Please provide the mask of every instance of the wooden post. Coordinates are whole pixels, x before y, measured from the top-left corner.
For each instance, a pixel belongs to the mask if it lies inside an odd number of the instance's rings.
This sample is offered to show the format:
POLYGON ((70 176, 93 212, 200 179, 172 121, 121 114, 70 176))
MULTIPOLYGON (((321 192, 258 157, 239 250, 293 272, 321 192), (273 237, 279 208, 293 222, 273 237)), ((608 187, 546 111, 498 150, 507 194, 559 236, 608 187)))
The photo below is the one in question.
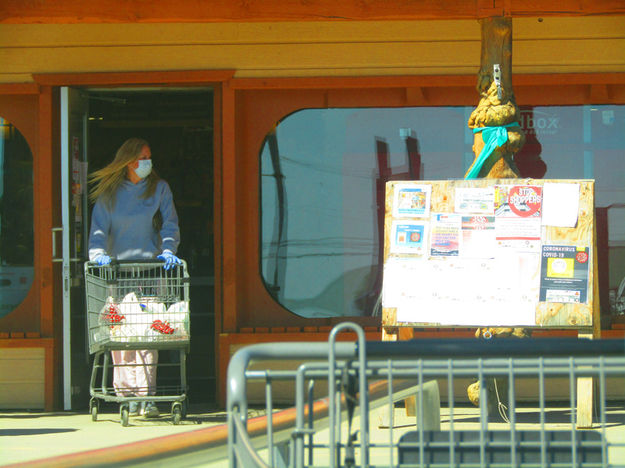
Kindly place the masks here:
MULTIPOLYGON (((593 398, 593 377, 577 377, 577 416, 576 425, 578 429, 588 428, 592 428, 593 398)), ((578 332, 578 339, 592 339, 593 335, 586 333, 578 332)))
MULTIPOLYGON (((469 118, 468 125, 470 129, 506 126, 507 138, 506 143, 494 149, 475 174, 474 168, 485 145, 482 132, 474 132, 473 151, 476 157, 465 177, 473 172, 473 178, 515 178, 521 176, 513 160, 514 154, 520 150, 526 140, 520 125, 513 125, 519 122, 520 112, 516 104, 511 82, 512 68, 512 18, 500 17, 480 19, 481 29, 481 46, 480 69, 478 76, 477 89, 481 99, 469 118)), ((498 417, 497 404, 500 399, 508 407, 507 379, 492 379, 488 384, 488 415, 493 418, 498 417), (503 393, 493 391, 497 385, 506 389, 503 393)), ((516 330, 520 337, 525 331, 516 330)), ((480 329, 476 334, 480 336, 480 329)))
MULTIPOLYGON (((512 18, 496 17, 481 19, 481 63, 478 75, 477 90, 480 95, 480 102, 469 118, 468 125, 471 129, 486 127, 499 127, 515 123, 519 121, 520 112, 516 104, 511 81, 512 39, 512 18), (500 69, 500 79, 495 79, 495 65, 500 69)), ((520 125, 506 128, 508 141, 502 146, 496 148, 483 164, 476 176, 482 178, 515 178, 520 176, 512 157, 524 145, 525 137, 520 125)), ((474 133, 474 140, 473 151, 477 159, 484 146, 482 132, 474 133)), ((476 160, 467 173, 471 171, 476 160)))
MULTIPOLYGON (((594 380, 592 377, 579 377, 577 380, 577 418, 576 425, 578 429, 592 428, 593 420, 594 380)), ((578 332, 578 339, 587 339, 600 338, 601 333, 600 318, 600 307, 599 292, 598 269, 596 224, 596 220, 593 225, 593 273, 592 277, 593 295, 593 307, 592 311, 593 319, 593 326, 592 333, 586 333, 578 332)))

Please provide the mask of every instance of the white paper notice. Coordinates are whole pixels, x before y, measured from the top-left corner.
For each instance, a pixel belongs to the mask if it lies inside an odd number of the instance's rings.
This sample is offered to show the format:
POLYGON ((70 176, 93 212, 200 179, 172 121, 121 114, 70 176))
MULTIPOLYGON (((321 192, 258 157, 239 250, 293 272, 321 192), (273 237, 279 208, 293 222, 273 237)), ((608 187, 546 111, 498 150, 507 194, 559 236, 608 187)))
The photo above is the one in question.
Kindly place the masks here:
POLYGON ((423 278, 427 276, 427 264, 423 261, 413 257, 409 259, 401 258, 389 258, 384 266, 383 281, 383 295, 382 299, 383 307, 388 308, 390 307, 397 308, 407 303, 416 302, 417 296, 424 293, 423 282, 423 278))
POLYGON ((540 218, 506 218, 496 217, 495 222, 495 232, 497 248, 517 252, 539 252, 541 245, 541 222, 540 218))
POLYGON ((485 214, 494 215, 494 198, 495 194, 494 187, 489 187, 485 188, 455 188, 455 213, 485 214))
POLYGON ((568 227, 575 227, 578 219, 579 203, 579 194, 580 188, 579 184, 559 183, 544 183, 543 190, 542 224, 547 226, 568 227))
POLYGON ((538 254, 530 256, 516 255, 503 261, 491 259, 466 259, 455 257, 439 257, 430 261, 414 257, 409 259, 390 258, 384 266, 383 298, 383 308, 397 308, 397 322, 468 326, 498 326, 509 325, 522 326, 535 324, 535 298, 538 286, 537 281, 539 258, 538 254), (519 279, 520 275, 531 284, 520 284, 519 279), (528 297, 523 287, 528 287, 531 293, 528 297))

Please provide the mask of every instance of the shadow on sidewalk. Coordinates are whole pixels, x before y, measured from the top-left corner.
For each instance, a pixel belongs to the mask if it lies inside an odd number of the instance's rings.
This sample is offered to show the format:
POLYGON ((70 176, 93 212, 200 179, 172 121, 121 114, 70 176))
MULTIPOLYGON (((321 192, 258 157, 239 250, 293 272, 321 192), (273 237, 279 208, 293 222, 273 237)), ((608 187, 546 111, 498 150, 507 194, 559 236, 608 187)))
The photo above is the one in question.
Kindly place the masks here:
POLYGON ((21 436, 36 435, 49 434, 62 433, 75 432, 79 429, 53 428, 46 428, 44 429, 0 429, 0 437, 9 436, 21 436))

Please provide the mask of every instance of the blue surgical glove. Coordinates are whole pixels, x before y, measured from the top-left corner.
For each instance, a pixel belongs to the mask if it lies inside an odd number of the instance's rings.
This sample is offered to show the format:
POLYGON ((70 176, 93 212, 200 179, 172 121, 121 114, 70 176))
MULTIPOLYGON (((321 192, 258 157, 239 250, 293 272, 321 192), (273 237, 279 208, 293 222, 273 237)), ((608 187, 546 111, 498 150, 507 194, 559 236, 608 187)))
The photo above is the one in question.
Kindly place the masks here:
POLYGON ((157 258, 165 262, 164 269, 167 270, 172 269, 176 265, 182 264, 181 259, 168 250, 164 250, 157 258))
POLYGON ((107 265, 111 263, 111 257, 105 254, 99 254, 94 260, 99 266, 103 266, 107 265))

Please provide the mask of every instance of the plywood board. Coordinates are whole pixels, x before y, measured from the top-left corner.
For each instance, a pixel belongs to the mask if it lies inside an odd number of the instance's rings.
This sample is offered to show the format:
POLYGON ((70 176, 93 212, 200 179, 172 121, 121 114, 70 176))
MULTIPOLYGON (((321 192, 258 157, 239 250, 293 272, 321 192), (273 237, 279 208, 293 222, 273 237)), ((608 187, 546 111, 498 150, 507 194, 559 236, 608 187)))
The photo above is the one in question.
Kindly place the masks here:
POLYGON ((44 409, 45 371, 45 350, 41 348, 0 348, 0 408, 7 409, 44 409))
POLYGON ((486 326, 574 328, 579 329, 591 328, 596 314, 594 210, 594 180, 479 179, 474 180, 424 181, 396 181, 387 183, 384 252, 383 326, 486 326), (417 200, 411 207, 405 202, 417 200))

